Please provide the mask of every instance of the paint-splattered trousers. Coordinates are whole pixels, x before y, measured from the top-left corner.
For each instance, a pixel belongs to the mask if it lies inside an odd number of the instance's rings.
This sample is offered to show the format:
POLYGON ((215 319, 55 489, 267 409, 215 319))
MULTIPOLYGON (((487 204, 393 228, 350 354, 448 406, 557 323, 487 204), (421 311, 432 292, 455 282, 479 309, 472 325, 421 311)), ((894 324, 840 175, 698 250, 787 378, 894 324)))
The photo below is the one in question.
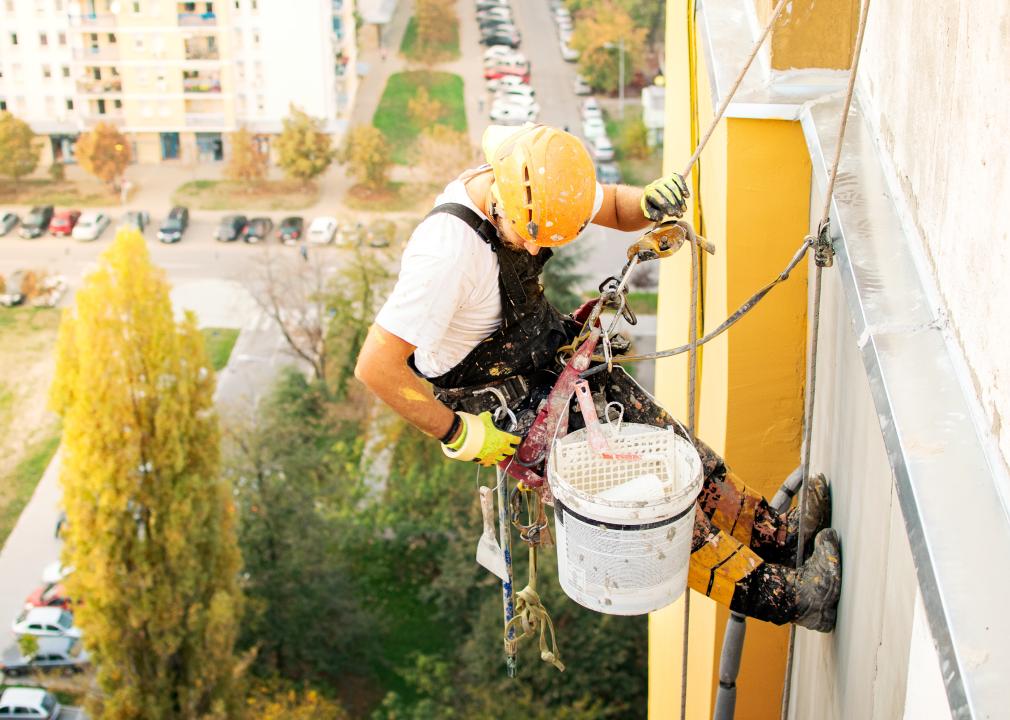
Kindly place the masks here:
MULTIPOLYGON (((797 524, 789 515, 776 512, 761 494, 747 487, 709 446, 697 439, 694 443, 702 462, 705 481, 697 502, 688 583, 693 590, 704 594, 742 614, 780 624, 792 621, 796 615, 795 572, 792 566, 796 548, 797 524)), ((607 402, 615 401, 624 406, 624 420, 660 427, 674 426, 683 435, 679 423, 621 368, 615 367, 611 373, 598 373, 589 380, 594 394, 604 393, 607 402)), ((573 412, 569 427, 576 429, 583 426, 581 416, 573 412)))

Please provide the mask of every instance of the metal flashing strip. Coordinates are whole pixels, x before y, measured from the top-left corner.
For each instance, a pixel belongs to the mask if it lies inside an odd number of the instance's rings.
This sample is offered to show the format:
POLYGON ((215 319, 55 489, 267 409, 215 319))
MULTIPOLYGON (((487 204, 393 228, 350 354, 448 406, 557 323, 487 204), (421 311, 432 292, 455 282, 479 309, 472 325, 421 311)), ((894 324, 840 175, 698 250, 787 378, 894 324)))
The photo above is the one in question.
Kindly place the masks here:
MULTIPOLYGON (((1001 718, 1010 704, 1010 686, 1002 677, 1010 662, 1010 616, 1003 609, 1010 592, 1010 527, 998 489, 998 474, 989 461, 986 446, 973 421, 973 399, 959 379, 959 367, 944 334, 943 324, 917 271, 915 256, 890 194, 874 140, 857 102, 852 108, 832 204, 832 229, 838 273, 868 379, 894 478, 928 620, 935 642, 953 718, 1001 718)), ((755 63, 727 113, 730 117, 800 120, 811 156, 815 199, 823 196, 836 139, 845 73, 768 73, 755 63)), ((718 104, 753 44, 744 4, 749 0, 707 0, 699 7, 699 40, 704 46, 714 107, 718 104)))

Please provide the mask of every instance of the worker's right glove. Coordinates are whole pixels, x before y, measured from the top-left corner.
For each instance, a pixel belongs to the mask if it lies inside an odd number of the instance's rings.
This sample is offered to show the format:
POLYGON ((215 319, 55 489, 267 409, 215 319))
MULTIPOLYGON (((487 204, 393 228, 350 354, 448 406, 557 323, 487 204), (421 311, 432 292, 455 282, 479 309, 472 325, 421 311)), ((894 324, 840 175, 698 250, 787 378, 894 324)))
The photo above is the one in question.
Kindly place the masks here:
POLYGON ((443 444, 442 448, 445 455, 450 458, 463 461, 475 461, 484 466, 490 466, 496 464, 508 456, 513 454, 522 438, 500 430, 495 426, 490 412, 486 411, 477 416, 463 412, 457 413, 462 422, 462 431, 459 438, 448 444, 443 444))
POLYGON ((660 221, 667 217, 681 217, 687 209, 686 199, 690 197, 690 193, 684 177, 676 173, 672 173, 667 176, 656 180, 645 187, 640 203, 641 208, 646 218, 653 221, 660 221))

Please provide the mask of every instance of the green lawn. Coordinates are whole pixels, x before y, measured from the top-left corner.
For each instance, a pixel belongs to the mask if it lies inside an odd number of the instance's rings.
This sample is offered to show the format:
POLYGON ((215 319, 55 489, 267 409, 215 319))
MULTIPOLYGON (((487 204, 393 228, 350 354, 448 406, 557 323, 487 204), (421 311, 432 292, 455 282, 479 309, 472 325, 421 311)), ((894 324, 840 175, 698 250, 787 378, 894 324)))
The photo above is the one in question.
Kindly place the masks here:
POLYGON ((121 200, 119 193, 112 191, 109 187, 96 180, 76 182, 71 181, 55 182, 48 179, 22 179, 18 181, 0 181, 0 204, 45 205, 81 207, 98 207, 119 205, 121 200))
POLYGON ((237 340, 240 331, 232 328, 203 328, 202 332, 204 336, 207 354, 215 370, 219 372, 227 365, 230 355, 237 340))
POLYGON ((251 185, 222 180, 196 180, 185 183, 176 189, 171 198, 172 205, 183 205, 191 209, 214 210, 242 210, 261 211, 300 210, 310 207, 316 203, 319 197, 319 187, 314 183, 305 186, 299 181, 279 180, 270 180, 251 185))
POLYGON ((467 126, 463 96, 463 81, 461 77, 450 73, 420 70, 397 73, 390 76, 373 119, 373 125, 383 133, 391 146, 393 161, 404 166, 410 163, 410 149, 423 128, 435 124, 445 125, 458 132, 467 132, 467 126), (442 104, 443 110, 441 117, 418 124, 411 119, 408 110, 408 102, 421 87, 427 88, 430 97, 442 104))
POLYGON ((0 547, 4 543, 33 492, 60 443, 60 434, 57 432, 38 441, 28 447, 23 458, 6 477, 0 478, 0 483, 6 487, 5 497, 6 501, 0 508, 0 547))
POLYGON ((442 62, 454 60, 460 58, 458 18, 452 18, 452 39, 436 46, 429 53, 420 48, 417 43, 417 24, 416 17, 411 17, 401 43, 400 52, 408 60, 418 62, 442 62))

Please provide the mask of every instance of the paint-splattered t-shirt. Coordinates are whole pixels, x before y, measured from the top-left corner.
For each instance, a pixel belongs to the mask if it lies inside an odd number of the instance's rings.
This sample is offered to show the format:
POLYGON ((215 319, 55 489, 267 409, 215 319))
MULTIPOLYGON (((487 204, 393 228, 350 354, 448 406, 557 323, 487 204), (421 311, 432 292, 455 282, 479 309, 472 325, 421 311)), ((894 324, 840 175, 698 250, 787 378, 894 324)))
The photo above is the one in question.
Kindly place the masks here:
MULTIPOLYGON (((418 370, 427 377, 436 377, 447 372, 465 358, 473 348, 497 329, 501 322, 501 302, 498 284, 499 265, 492 248, 459 219, 447 214, 437 214, 424 220, 414 231, 404 250, 398 281, 375 321, 379 326, 416 347, 414 358, 418 370)), ((434 204, 459 203, 486 217, 472 202, 462 181, 456 180, 448 185, 434 204)), ((602 187, 597 183, 593 215, 599 211, 603 200, 602 187)))

